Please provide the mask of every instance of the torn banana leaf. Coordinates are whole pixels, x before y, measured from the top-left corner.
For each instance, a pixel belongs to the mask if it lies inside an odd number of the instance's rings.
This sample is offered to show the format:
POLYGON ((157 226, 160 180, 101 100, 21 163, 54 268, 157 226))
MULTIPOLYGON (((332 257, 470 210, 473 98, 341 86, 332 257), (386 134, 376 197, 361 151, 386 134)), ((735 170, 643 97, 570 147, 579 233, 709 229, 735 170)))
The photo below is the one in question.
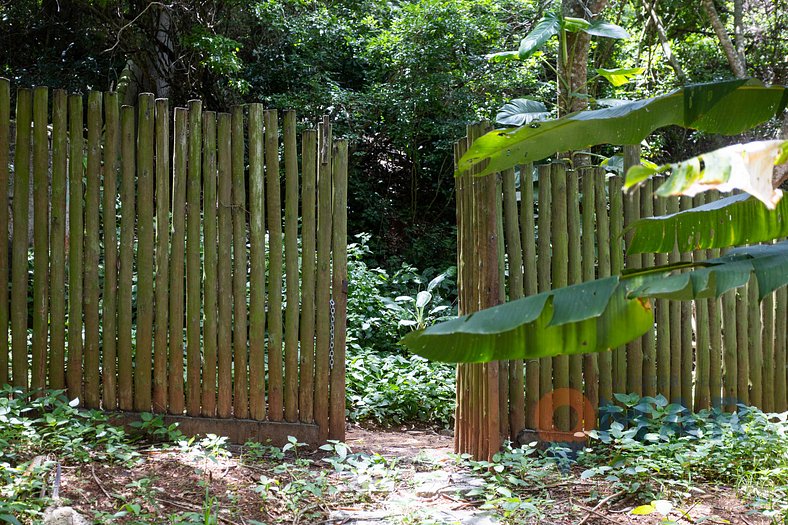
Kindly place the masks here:
POLYGON ((602 351, 619 346, 644 334, 653 326, 654 320, 649 298, 688 300, 707 297, 716 297, 729 290, 744 285, 753 274, 758 282, 760 299, 788 282, 788 241, 780 244, 738 248, 723 257, 704 262, 688 272, 676 273, 669 267, 591 281, 520 299, 413 332, 404 337, 401 343, 414 353, 432 360, 448 362, 486 362, 500 360, 534 359, 562 355, 602 351))

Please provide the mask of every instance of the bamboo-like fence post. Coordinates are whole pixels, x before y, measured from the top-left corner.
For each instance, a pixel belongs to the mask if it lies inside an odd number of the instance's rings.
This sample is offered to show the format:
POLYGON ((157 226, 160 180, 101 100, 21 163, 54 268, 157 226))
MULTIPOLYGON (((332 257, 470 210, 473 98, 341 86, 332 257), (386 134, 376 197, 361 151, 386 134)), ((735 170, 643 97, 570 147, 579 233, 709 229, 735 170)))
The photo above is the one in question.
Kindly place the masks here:
POLYGON ((348 144, 346 140, 338 140, 334 146, 332 173, 333 201, 332 291, 334 303, 334 314, 333 363, 330 363, 330 401, 329 438, 344 441, 345 437, 345 418, 346 402, 345 389, 346 385, 345 372, 347 300, 348 287, 347 272, 347 188, 348 166, 348 144))
MULTIPOLYGON (((679 335, 680 343, 680 386, 681 392, 680 401, 682 405, 692 410, 693 401, 692 394, 693 346, 693 335, 692 322, 693 324, 692 302, 686 301, 679 302, 681 324, 678 327, 680 331, 679 335)), ((678 197, 680 211, 686 211, 692 208, 691 200, 687 197, 678 197)), ((692 253, 685 252, 680 255, 681 262, 690 262, 692 259, 692 253)))
POLYGON ((776 291, 775 312, 775 411, 780 412, 785 411, 788 404, 788 400, 786 394, 786 354, 788 351, 788 288, 782 287, 776 291))
POLYGON ((737 387, 737 403, 742 403, 750 406, 750 394, 749 390, 750 374, 749 326, 748 303, 748 293, 751 283, 747 283, 746 287, 736 289, 738 293, 736 308, 737 353, 737 372, 738 376, 737 387))
MULTIPOLYGON (((669 301, 669 312, 670 358, 670 378, 669 399, 671 403, 683 403, 682 394, 681 378, 682 354, 682 330, 681 326, 682 319, 681 302, 677 301, 669 301)), ((671 197, 667 199, 666 212, 671 215, 679 212, 679 201, 677 197, 671 197)), ((681 255, 676 244, 668 258, 669 263, 675 263, 681 261, 681 255)))
MULTIPOLYGON (((671 388, 671 327, 670 323, 671 315, 671 303, 663 299, 655 300, 656 340, 657 345, 656 354, 656 392, 668 399, 672 399, 671 388)), ((664 216, 667 212, 667 199, 655 197, 654 208, 654 216, 664 216)), ((655 265, 667 265, 669 259, 667 253, 657 253, 655 257, 655 265)))
POLYGON ((761 407, 763 411, 769 413, 774 411, 775 399, 775 371, 774 348, 774 317, 775 313, 774 306, 774 294, 773 293, 764 297, 761 304, 762 332, 761 336, 763 357, 762 360, 762 398, 761 407))
MULTIPOLYGON (((653 327, 642 337, 642 354, 643 358, 642 371, 642 395, 652 397, 657 394, 657 371, 656 332, 653 327)), ((648 179, 640 188, 641 204, 640 217, 653 217, 654 213, 654 198, 653 179, 648 179)), ((645 268, 652 268, 655 264, 655 255, 651 253, 642 254, 642 266, 645 268)))
POLYGON ((749 404, 763 409, 763 356, 761 310, 757 279, 751 278, 747 288, 748 343, 749 357, 750 385, 750 393, 749 404))
MULTIPOLYGON (((132 290, 135 223, 136 172, 135 137, 135 122, 134 107, 124 105, 121 109, 121 185, 120 194, 121 204, 120 261, 118 283, 118 405, 121 410, 131 410, 133 406, 132 313, 132 290)), ((74 216, 72 212, 70 219, 73 226, 74 216)), ((73 266, 69 271, 74 278, 73 266)), ((70 242, 73 248, 73 235, 70 242)), ((72 322, 70 314, 69 329, 72 322)), ((75 158, 73 152, 70 158, 75 158)))
MULTIPOLYGON (((598 278, 610 277, 611 273, 611 252, 603 247, 610 246, 610 233, 608 203, 606 188, 606 174, 603 168, 595 169, 594 181, 595 211, 597 224, 596 228, 597 238, 598 278)), ((613 402, 613 386, 612 351, 605 351, 598 354, 599 380, 599 406, 606 405, 613 402)))
POLYGON ((185 404, 184 389, 184 285, 186 201, 188 145, 188 110, 184 108, 174 108, 174 115, 172 206, 172 215, 170 278, 169 315, 170 327, 169 350, 169 377, 168 384, 169 412, 178 415, 183 413, 185 404))
POLYGON ((722 295, 722 324, 724 332, 723 347, 723 367, 724 372, 723 383, 723 399, 721 404, 724 405, 725 410, 731 412, 736 409, 738 390, 738 373, 737 368, 738 362, 737 349, 738 339, 736 319, 736 301, 737 290, 732 290, 722 295))
MULTIPOLYGON (((642 375, 643 365, 643 339, 639 337, 626 345, 626 392, 642 395, 643 391, 643 379, 642 375)), ((627 227, 639 219, 641 206, 640 189, 632 189, 623 197, 624 213, 624 226, 627 227)), ((626 145, 624 149, 624 174, 630 168, 640 164, 640 145, 626 145)), ((642 267, 642 256, 638 254, 627 254, 625 258, 627 268, 637 269, 642 267)), ((626 249, 628 249, 633 235, 632 231, 628 230, 625 236, 626 249)))
MULTIPOLYGON (((251 348, 247 346, 249 308, 246 298, 247 275, 248 271, 246 242, 247 238, 247 206, 245 184, 245 164, 244 155, 245 147, 243 106, 233 106, 232 111, 232 179, 233 263, 233 380, 234 416, 240 418, 249 418, 249 389, 247 352, 251 352, 251 348)), ((252 143, 250 138, 250 159, 251 161, 252 143)), ((250 161, 250 184, 252 172, 252 165, 250 161)), ((261 151, 258 162, 262 157, 261 151)))
POLYGON ((281 421, 283 417, 283 329, 282 294, 283 244, 279 152, 278 114, 276 110, 266 110, 264 114, 265 127, 266 173, 268 239, 269 245, 268 253, 269 259, 268 328, 268 400, 269 420, 274 421, 281 421))
POLYGON ((319 428, 319 436, 322 441, 329 435, 329 387, 328 383, 329 371, 329 340, 330 318, 329 306, 330 294, 330 266, 332 198, 331 168, 332 164, 332 133, 328 118, 325 117, 319 127, 318 136, 317 200, 318 204, 317 237, 316 321, 315 395, 314 402, 314 418, 319 428))
MULTIPOLYGON (((12 386, 28 388, 28 355, 27 338, 28 318, 27 293, 29 280, 28 263, 29 196, 30 174, 30 160, 32 109, 33 96, 31 89, 21 88, 17 90, 16 111, 16 129, 14 171, 13 225, 12 254, 11 319, 12 354, 12 386)), ((79 389, 71 392, 72 397, 79 397, 79 389)), ((81 383, 81 359, 80 361, 80 385, 81 383)))
MULTIPOLYGON (((610 227, 611 275, 620 275, 624 267, 624 252, 622 235, 624 220, 622 184, 621 177, 615 175, 609 179, 610 227)), ((613 381, 613 393, 627 393, 627 348, 623 346, 612 350, 613 381)))
MULTIPOLYGON (((502 172, 505 235, 506 245, 506 250, 501 253, 508 253, 509 283, 509 300, 516 300, 524 296, 523 253, 517 206, 514 168, 502 172)), ((509 380, 508 387, 510 440, 514 442, 519 432, 526 427, 526 419, 524 369, 522 360, 509 361, 509 380)), ((521 180, 523 175, 521 170, 521 180)))
MULTIPOLYGON (((582 219, 581 242, 581 277, 583 281, 593 280, 596 276, 596 260, 595 209, 596 203, 595 186, 596 170, 592 168, 585 168, 581 170, 582 186, 582 219)), ((583 375, 585 396, 590 402, 584 407, 583 420, 583 428, 590 429, 596 427, 597 413, 600 399, 599 394, 599 357, 597 353, 588 353, 583 356, 583 375)))
POLYGON ((134 407, 136 411, 150 411, 152 406, 152 363, 154 300, 153 286, 154 260, 153 198, 154 186, 154 98, 152 94, 141 94, 138 99, 137 172, 138 192, 138 241, 137 264, 138 277, 137 282, 137 322, 134 381, 135 392, 134 399, 134 407))
MULTIPOLYGON (((66 235, 67 200, 68 124, 67 116, 68 96, 64 90, 55 90, 53 94, 52 107, 52 182, 50 244, 51 248, 50 299, 50 352, 48 388, 60 390, 65 387, 66 287, 65 273, 66 261, 65 243, 66 235)), ((0 293, 0 309, 8 304, 3 298, 7 293, 7 288, 0 293)), ((4 331, 7 338, 7 325, 0 319, 0 331, 4 331)), ((7 355, 7 346, 0 343, 0 353, 7 355)), ((0 357, 0 384, 4 383, 2 376, 3 368, 0 357)), ((4 281, 0 275, 0 283, 7 284, 7 268, 4 281)), ((7 144, 1 137, 0 144, 7 144)), ((0 246, 0 252, 8 247, 0 246)), ((4 263, 0 259, 0 267, 4 263)), ((113 131, 108 129, 108 135, 113 131)))
POLYGON ((298 417, 298 343, 299 335, 298 326, 300 309, 299 284, 298 226, 299 187, 298 154, 296 132, 296 111, 287 111, 284 115, 283 135, 284 139, 284 156, 286 185, 285 198, 285 254, 286 276, 286 302, 284 348, 285 355, 284 366, 284 398, 285 420, 294 423, 298 417))
MULTIPOLYGON (((87 153, 85 203, 84 272, 84 308, 85 330, 84 365, 84 401, 87 408, 98 408, 100 401, 100 387, 99 383, 100 365, 100 333, 99 302, 100 298, 99 279, 100 246, 99 239, 99 218, 101 175, 101 139, 103 124, 102 92, 90 91, 88 95, 87 122, 87 153)), ((138 302, 140 290, 138 286, 138 302)))
POLYGON ((201 236, 200 231, 201 191, 202 103, 197 99, 189 101, 189 126, 188 169, 186 195, 187 222, 186 253, 186 350, 187 382, 186 411, 188 415, 195 416, 200 413, 200 404, 201 386, 200 382, 201 364, 201 267, 200 254, 201 236))
MULTIPOLYGON (((117 218, 116 201, 118 193, 117 186, 117 178, 119 166, 119 158, 120 130, 118 96, 113 92, 105 92, 104 96, 105 126, 102 215, 103 213, 104 274, 102 312, 102 407, 107 410, 116 410, 117 404, 117 302, 118 260, 117 218)), ((53 258, 53 289, 61 284, 55 282, 55 264, 62 265, 53 258)), ((55 222, 53 205, 53 231, 55 222)), ((53 196, 56 189, 53 182, 53 196)))
MULTIPOLYGON (((552 210, 551 169, 549 165, 539 165, 538 170, 538 179, 539 187, 538 191, 537 250, 538 257, 537 264, 538 288, 539 292, 545 292, 551 289, 551 234, 552 210)), ((551 358, 541 358, 539 362, 539 393, 540 397, 538 401, 539 412, 537 416, 538 424, 538 430, 549 431, 553 430, 553 406, 552 402, 553 380, 553 363, 551 358)))
MULTIPOLYGON (((552 252, 551 262, 552 270, 552 289, 564 288, 568 283, 569 240, 567 236, 568 224, 567 209, 567 175, 565 165, 554 162, 551 166, 552 206, 552 252)), ((556 429, 562 432, 567 432, 570 428, 570 411, 568 394, 569 382, 569 358, 565 355, 554 357, 552 361, 554 377, 553 383, 554 393, 554 418, 556 429)))
MULTIPOLYGON (((470 175, 466 172, 455 179, 455 188, 457 197, 457 209, 458 231, 457 237, 458 249, 458 311, 459 315, 465 315, 471 309, 472 289, 470 281, 473 275, 473 269, 469 255, 473 247, 473 229, 471 208, 472 190, 470 184, 470 175)), ((459 453, 471 451, 472 442, 471 435, 473 431, 471 415, 472 391, 472 379, 473 365, 465 364, 458 364, 456 368, 457 385, 456 390, 455 433, 455 452, 459 453)), ((468 149, 468 141, 466 137, 456 143, 454 158, 456 168, 459 160, 468 149)))
MULTIPOLYGON (((9 339, 8 335, 9 319, 9 267, 8 246, 9 240, 6 235, 0 235, 0 385, 9 384, 9 339)), ((8 203, 9 173, 10 111, 10 81, 5 78, 0 78, 0 202, 8 203)), ((9 232, 9 225, 8 206, 3 204, 0 208, 0 231, 9 232)))
POLYGON ((218 118, 218 139, 217 143, 218 157, 218 259, 217 263, 218 297, 217 351, 218 355, 218 396, 217 413, 219 417, 231 417, 233 405, 232 364, 233 345, 232 343, 233 303, 232 261, 232 191, 232 116, 228 113, 219 113, 218 118))
MULTIPOLYGON (((496 252, 498 259, 498 292, 497 305, 506 301, 506 260, 504 224, 502 173, 495 176, 495 201, 496 233, 497 243, 496 252)), ((506 439, 510 436, 509 417, 509 361, 499 361, 497 365, 498 369, 498 381, 497 392, 499 425, 498 440, 506 439)))
POLYGON ((300 356, 299 405, 299 421, 310 423, 314 421, 314 371, 315 349, 315 289, 316 267, 316 199, 317 153, 317 130, 305 130, 302 135, 302 272, 301 287, 302 303, 300 325, 300 356))
MULTIPOLYGON (((520 228, 524 270, 524 292, 526 296, 535 295, 538 291, 538 281, 536 269, 537 260, 536 255, 536 234, 534 207, 533 165, 529 163, 520 166, 520 185, 521 191, 520 228)), ((527 428, 534 429, 538 428, 538 416, 537 405, 539 398, 539 360, 531 360, 525 363, 526 387, 525 424, 527 428)))
POLYGON ((201 415, 211 417, 216 414, 217 380, 217 318, 218 314, 217 299, 218 286, 217 279, 217 192, 216 113, 212 111, 204 111, 202 119, 203 224, 203 249, 204 255, 203 278, 203 351, 201 401, 201 415))
POLYGON ((168 99, 155 99, 155 150, 156 154, 155 169, 156 207, 155 302, 155 327, 153 347, 153 392, 152 403, 154 411, 162 413, 167 410, 168 394, 167 357, 169 314, 169 292, 170 228, 169 224, 170 202, 170 128, 168 99))
MULTIPOLYGON (((711 391, 709 382, 711 353, 710 343, 709 304, 707 300, 695 300, 696 322, 695 396, 694 405, 696 410, 708 409, 711 405, 711 391)), ((696 250, 693 255, 693 261, 703 261, 706 257, 705 250, 696 250)), ((704 193, 695 197, 693 204, 695 207, 705 204, 706 200, 704 193)))
MULTIPOLYGON (((249 284, 251 291, 249 317, 249 396, 250 414, 253 419, 262 420, 266 417, 265 382, 265 324, 266 320, 265 303, 266 290, 265 279, 266 256, 265 249, 265 207, 263 109, 262 104, 250 104, 249 109, 248 131, 249 137, 249 200, 250 222, 250 279, 249 284)), ((245 286, 243 291, 235 289, 236 297, 241 293, 245 295, 245 286)))
MULTIPOLYGON (((582 281, 581 239, 580 180, 579 182, 580 172, 570 170, 567 174, 567 222, 568 244, 568 277, 567 284, 576 284, 582 281)), ((583 373, 584 356, 579 354, 569 356, 569 388, 582 394, 584 392, 583 373)), ((583 414, 579 406, 569 411, 569 429, 582 428, 583 414)), ((565 396, 564 401, 569 402, 565 396)))
POLYGON ((36 389, 46 388, 47 355, 49 328, 49 311, 48 306, 49 280, 49 151, 47 131, 48 121, 48 87, 40 86, 34 89, 33 100, 33 252, 33 330, 31 344, 31 388, 36 389))

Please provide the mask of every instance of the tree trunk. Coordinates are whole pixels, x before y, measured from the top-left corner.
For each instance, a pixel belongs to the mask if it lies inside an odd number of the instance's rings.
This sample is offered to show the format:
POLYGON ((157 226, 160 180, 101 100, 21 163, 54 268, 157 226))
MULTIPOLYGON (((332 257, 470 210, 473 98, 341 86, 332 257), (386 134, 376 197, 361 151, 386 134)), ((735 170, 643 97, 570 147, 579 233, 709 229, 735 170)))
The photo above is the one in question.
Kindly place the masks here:
POLYGON ((702 0, 703 8, 710 20, 713 29, 718 38, 732 70, 734 74, 737 78, 746 78, 747 74, 745 65, 736 51, 730 37, 727 32, 714 6, 713 0, 702 0))
POLYGON ((680 81, 685 84, 687 77, 681 66, 673 54, 663 25, 656 11, 656 0, 651 4, 644 0, 643 4, 649 18, 654 23, 661 46, 664 54, 680 81))

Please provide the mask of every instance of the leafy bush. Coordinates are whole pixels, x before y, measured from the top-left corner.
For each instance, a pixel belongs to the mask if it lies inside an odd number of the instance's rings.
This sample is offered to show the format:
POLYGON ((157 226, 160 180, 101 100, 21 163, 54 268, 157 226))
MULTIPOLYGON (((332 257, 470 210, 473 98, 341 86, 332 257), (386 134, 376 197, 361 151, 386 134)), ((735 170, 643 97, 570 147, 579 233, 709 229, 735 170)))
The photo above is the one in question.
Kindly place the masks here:
POLYGON ((347 382, 348 415, 351 420, 359 421, 366 420, 385 425, 414 421, 450 426, 453 420, 454 400, 454 366, 432 363, 421 358, 403 353, 396 342, 415 323, 431 323, 445 316, 457 313, 451 301, 456 289, 453 267, 439 274, 434 268, 421 273, 416 268, 405 264, 391 275, 382 268, 369 268, 365 261, 371 254, 368 246, 369 234, 359 234, 357 242, 348 246, 348 337, 347 382))

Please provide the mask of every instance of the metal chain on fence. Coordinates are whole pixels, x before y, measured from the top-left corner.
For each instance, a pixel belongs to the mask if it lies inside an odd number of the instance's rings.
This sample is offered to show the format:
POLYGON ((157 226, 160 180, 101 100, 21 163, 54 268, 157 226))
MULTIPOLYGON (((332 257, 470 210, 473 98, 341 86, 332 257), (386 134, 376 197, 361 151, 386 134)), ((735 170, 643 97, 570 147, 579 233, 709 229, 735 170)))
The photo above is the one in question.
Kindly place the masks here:
POLYGON ((329 303, 330 305, 330 328, 329 351, 329 369, 332 370, 334 365, 334 352, 335 330, 335 302, 332 298, 329 303))

